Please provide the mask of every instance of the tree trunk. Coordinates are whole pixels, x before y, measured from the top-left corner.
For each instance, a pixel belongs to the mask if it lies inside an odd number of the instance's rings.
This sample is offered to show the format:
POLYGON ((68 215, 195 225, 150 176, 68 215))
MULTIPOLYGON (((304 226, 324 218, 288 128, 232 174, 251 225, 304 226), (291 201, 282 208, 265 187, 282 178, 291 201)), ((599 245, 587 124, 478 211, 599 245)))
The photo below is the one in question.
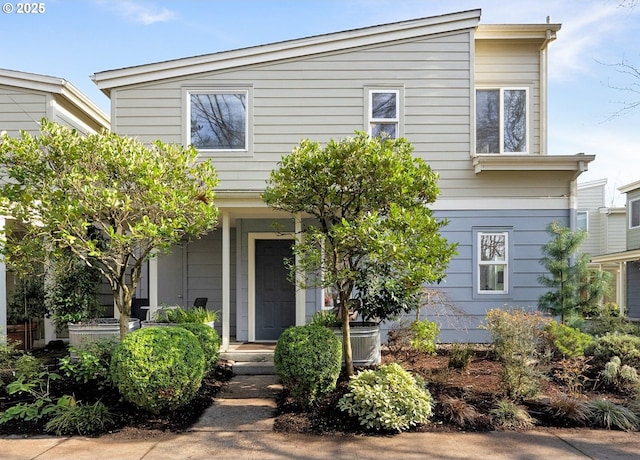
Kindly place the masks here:
POLYGON ((123 285, 118 285, 114 291, 114 298, 119 314, 120 338, 122 339, 129 331, 129 321, 131 314, 131 309, 132 297, 129 290, 125 289, 123 285))
POLYGON ((347 376, 351 376, 354 375, 354 370, 352 353, 350 327, 350 318, 348 300, 341 295, 340 304, 340 310, 342 321, 343 351, 345 362, 345 368, 347 376))

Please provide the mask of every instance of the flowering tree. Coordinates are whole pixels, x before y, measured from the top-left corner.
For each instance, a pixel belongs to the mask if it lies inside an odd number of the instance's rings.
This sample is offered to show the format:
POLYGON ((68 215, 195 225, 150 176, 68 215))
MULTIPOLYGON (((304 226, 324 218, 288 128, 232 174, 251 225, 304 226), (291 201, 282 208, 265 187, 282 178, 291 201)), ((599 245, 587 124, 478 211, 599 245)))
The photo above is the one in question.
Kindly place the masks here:
POLYGON ((209 162, 196 163, 197 150, 158 141, 148 146, 137 140, 108 132, 84 136, 74 130, 43 120, 40 136, 34 137, 23 131, 18 139, 4 134, 0 139, 0 168, 5 175, 0 186, 1 211, 24 224, 24 232, 18 237, 7 233, 3 251, 9 263, 26 271, 30 265, 61 254, 71 254, 89 266, 95 266, 110 284, 120 316, 120 331, 123 336, 127 331, 133 293, 140 279, 142 264, 157 252, 166 252, 173 245, 189 237, 197 237, 213 229, 217 223, 218 210, 214 203, 214 188, 218 182, 215 170, 209 162))

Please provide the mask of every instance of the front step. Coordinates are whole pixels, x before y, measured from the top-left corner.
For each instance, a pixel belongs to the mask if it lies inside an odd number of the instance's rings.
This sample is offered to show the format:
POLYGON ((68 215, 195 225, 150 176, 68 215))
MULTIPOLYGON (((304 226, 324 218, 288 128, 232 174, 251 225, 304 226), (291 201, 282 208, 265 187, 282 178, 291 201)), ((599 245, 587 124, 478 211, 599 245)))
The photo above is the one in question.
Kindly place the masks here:
POLYGON ((251 344, 231 344, 228 351, 220 353, 220 359, 226 360, 231 364, 233 373, 237 375, 274 375, 275 371, 273 359, 275 345, 251 344))

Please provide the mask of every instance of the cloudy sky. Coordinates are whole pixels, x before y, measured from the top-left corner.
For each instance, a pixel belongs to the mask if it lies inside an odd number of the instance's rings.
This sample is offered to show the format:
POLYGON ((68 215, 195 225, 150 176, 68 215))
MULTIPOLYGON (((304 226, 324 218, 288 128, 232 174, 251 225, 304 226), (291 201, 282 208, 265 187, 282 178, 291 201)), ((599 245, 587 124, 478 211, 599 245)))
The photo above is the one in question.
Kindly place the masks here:
POLYGON ((581 152, 598 155, 588 171, 580 177, 579 183, 607 178, 610 203, 621 204, 617 187, 640 179, 640 107, 626 114, 618 114, 625 104, 640 101, 640 75, 630 75, 615 64, 625 63, 640 69, 640 6, 633 8, 633 0, 523 0, 507 2, 503 0, 224 0, 195 1, 127 0, 44 0, 38 13, 18 14, 18 1, 0 0, 3 12, 0 16, 0 67, 66 78, 108 112, 110 103, 89 78, 94 72, 257 45, 385 23, 479 8, 482 12, 482 23, 543 23, 547 21, 563 24, 557 39, 549 48, 549 153, 570 154, 581 152), (614 88, 633 88, 635 92, 614 88))

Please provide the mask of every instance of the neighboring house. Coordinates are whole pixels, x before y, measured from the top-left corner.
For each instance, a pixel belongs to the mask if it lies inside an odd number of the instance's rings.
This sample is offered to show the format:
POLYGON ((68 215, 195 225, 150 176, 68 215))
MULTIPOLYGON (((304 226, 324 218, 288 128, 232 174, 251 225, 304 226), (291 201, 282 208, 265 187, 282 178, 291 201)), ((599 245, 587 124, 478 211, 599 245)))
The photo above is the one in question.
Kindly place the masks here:
POLYGON ((640 321, 640 180, 617 188, 620 192, 626 194, 626 214, 625 218, 626 238, 625 250, 592 257, 592 263, 600 266, 604 269, 611 267, 617 270, 620 275, 616 288, 616 297, 620 300, 619 305, 626 306, 626 314, 631 319, 640 321))
MULTIPOLYGON (((6 132, 12 136, 19 136, 21 129, 37 136, 40 131, 40 121, 44 118, 78 130, 83 133, 94 133, 110 127, 109 117, 98 106, 65 79, 5 69, 0 69, 0 132, 6 132)), ((4 264, 0 264, 0 330, 6 330, 6 308, 7 290, 11 291, 15 281, 14 276, 6 271, 4 264)), ((55 338, 54 329, 48 325, 45 340, 55 338)), ((11 225, 4 217, 0 216, 0 226, 11 225)))
MULTIPOLYGON (((579 249, 579 253, 586 253, 592 256, 597 256, 624 251, 626 247, 626 209, 622 207, 607 207, 606 202, 606 191, 607 179, 587 182, 578 185, 578 193, 577 228, 588 232, 587 237, 579 249)), ((623 282, 619 264, 591 264, 592 269, 608 271, 612 275, 611 292, 605 297, 604 302, 613 302, 622 307, 624 303, 624 296, 621 295, 622 291, 618 287, 623 282)))
MULTIPOLYGON (((305 137, 323 143, 353 135, 355 130, 406 137, 419 155, 439 173, 441 195, 433 207, 436 217, 450 221, 442 233, 459 247, 440 289, 464 320, 449 324, 450 317, 442 317, 441 341, 486 341, 486 332, 479 327, 489 309, 511 305, 535 309, 544 289, 539 285, 541 247, 549 238, 545 230, 552 220, 575 226, 577 191, 576 179, 595 157, 590 155, 547 155, 547 46, 555 39, 559 24, 480 25, 480 10, 473 10, 126 68, 98 72, 91 78, 112 101, 112 130, 150 142, 155 139, 198 147, 201 159, 212 159, 220 177, 217 203, 221 212, 220 229, 151 263, 147 280, 137 293, 152 304, 190 304, 197 297, 209 297, 209 307, 221 310, 223 349, 232 341, 275 341, 286 326, 305 323, 323 306, 323 292, 294 290, 282 265, 282 257, 290 255, 293 232, 301 229, 306 217, 278 213, 266 207, 260 197, 271 169, 305 137), (277 219, 283 227, 278 231, 271 225, 277 219)), ((443 306, 433 313, 443 315, 443 306)))

